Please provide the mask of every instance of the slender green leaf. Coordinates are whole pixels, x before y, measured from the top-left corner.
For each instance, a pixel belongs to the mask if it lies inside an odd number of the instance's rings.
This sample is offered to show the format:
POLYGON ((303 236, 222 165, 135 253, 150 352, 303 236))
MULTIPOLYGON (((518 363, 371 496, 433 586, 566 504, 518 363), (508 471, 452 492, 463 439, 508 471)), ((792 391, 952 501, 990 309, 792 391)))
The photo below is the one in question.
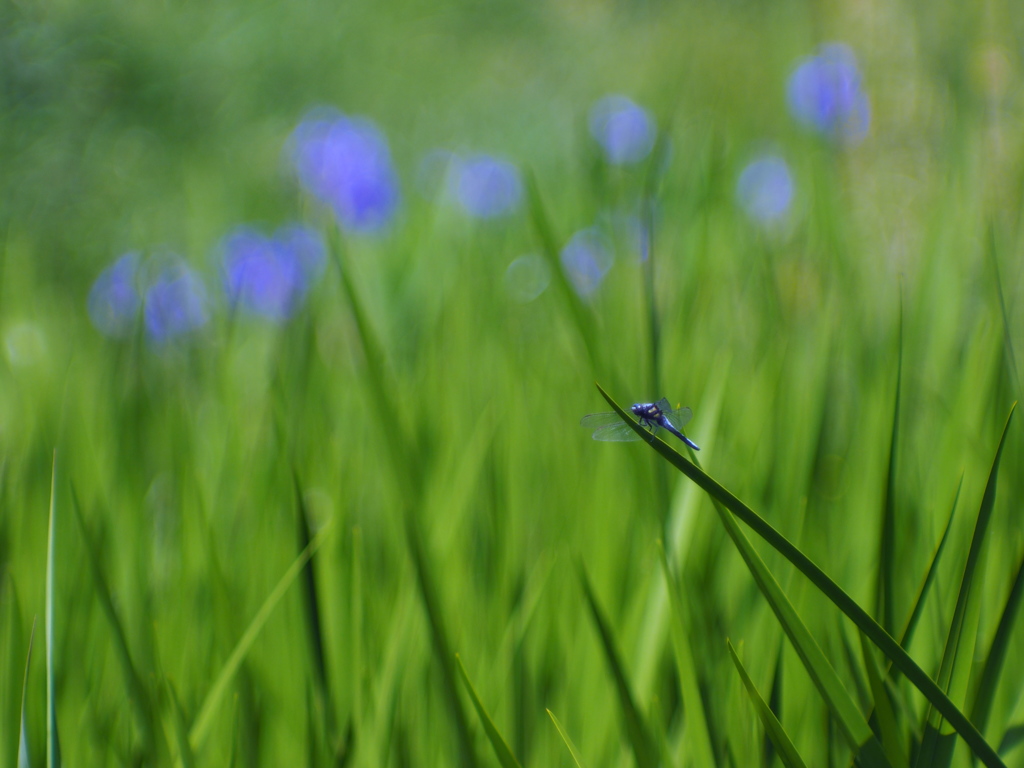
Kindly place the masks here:
POLYGON ((405 517, 406 537, 416 571, 421 596, 427 616, 435 656, 441 668, 444 695, 451 714, 457 737, 461 761, 464 766, 477 766, 477 759, 473 746, 472 735, 462 701, 458 694, 453 659, 455 658, 446 629, 434 579, 423 544, 423 537, 419 530, 416 519, 411 511, 407 511, 405 517))
POLYGON ((881 733, 881 742, 890 763, 897 768, 909 765, 909 758, 901 740, 899 724, 874 655, 874 649, 863 633, 859 633, 862 655, 870 686, 874 705, 874 716, 881 733))
POLYGON ((675 576, 671 572, 665 550, 662 545, 659 549, 663 571, 669 592, 671 623, 671 633, 686 723, 685 739, 688 753, 695 765, 712 767, 717 764, 711 744, 706 715, 700 690, 696 669, 686 630, 688 616, 682 594, 675 576))
POLYGON ((615 684, 627 734, 639 768, 656 768, 659 764, 658 750, 650 730, 637 706, 609 624, 604 616, 591 587, 585 571, 581 567, 580 574, 582 584, 615 684))
POLYGON ((957 506, 963 482, 963 475, 961 475, 945 526, 926 573, 913 608, 900 637, 900 645, 906 648, 910 642, 924 608, 925 601, 931 585, 937 572, 937 568, 943 554, 957 506))
POLYGON ((731 642, 727 638, 727 644, 729 652, 751 701, 768 737, 774 745, 780 759, 787 768, 807 768, 805 764, 785 730, 768 705, 761 696, 740 660, 731 642))
POLYGON ((989 650, 985 657, 984 665, 971 710, 971 719, 981 731, 985 729, 1008 650, 1014 623, 1024 597, 1024 558, 1020 563, 989 650))
MULTIPOLYGON (((951 623, 949 628, 936 682, 950 694, 960 698, 964 694, 973 661, 973 651, 980 608, 981 587, 978 569, 987 540, 986 536, 994 507, 1000 459, 1013 413, 1012 408, 1003 430, 992 464, 976 522, 951 623)), ((931 768, 948 765, 952 757, 952 746, 942 737, 946 735, 942 726, 942 713, 932 709, 927 718, 928 722, 917 764, 931 768)))
POLYGON ((903 339, 903 308, 901 291, 898 333, 897 371, 887 475, 883 508, 882 523, 880 527, 879 560, 876 588, 876 615, 880 615, 883 628, 890 634, 895 633, 895 600, 894 596, 896 536, 895 493, 902 371, 903 339))
POLYGON ((570 753, 577 767, 578 768, 585 768, 585 764, 577 748, 565 728, 551 710, 547 709, 546 711, 570 753))
POLYGON ((173 730, 178 751, 177 764, 186 768, 195 768, 196 763, 192 747, 189 742, 185 716, 183 712, 173 684, 166 680, 168 702, 173 730))
POLYGON ((459 655, 455 654, 456 663, 463 682, 469 694, 499 763, 505 768, 520 768, 520 765, 485 709, 470 680, 459 655))
POLYGON ((61 768, 61 759, 58 728, 56 714, 54 639, 55 630, 54 622, 56 543, 57 491, 57 454, 54 450, 52 470, 47 547, 45 611, 45 648, 47 691, 47 729, 46 751, 48 768, 61 768))
POLYGON ((528 204, 535 231, 540 242, 541 251, 548 263, 556 288, 561 295, 562 301, 569 306, 578 331, 590 360, 592 369, 596 370, 597 335, 592 314, 572 288, 560 262, 560 247, 557 241, 545 208, 536 179, 532 173, 526 173, 525 178, 528 204))
POLYGON ((22 690, 19 726, 19 742, 17 762, 18 768, 32 768, 27 728, 27 699, 29 670, 34 642, 35 627, 36 621, 33 619, 25 665, 22 690))
POLYGON ((1024 721, 1008 728, 1001 741, 999 747, 999 752, 1005 755, 1024 742, 1024 721))
POLYGON ((1005 764, 976 728, 935 683, 891 636, 859 605, 812 561, 767 522, 697 466, 686 459, 663 441, 648 432, 627 416, 620 406, 597 384, 599 391, 613 409, 656 451, 709 495, 713 501, 721 504, 796 567, 872 641, 925 697, 943 714, 988 768, 1005 768, 1005 764))
MULTIPOLYGON (((316 573, 312 559, 309 559, 303 568, 300 582, 306 633, 310 646, 315 707, 323 715, 320 725, 325 741, 334 747, 336 739, 332 701, 327 675, 324 647, 323 627, 320 614, 316 573)), ((311 544, 311 537, 304 497, 297 470, 293 467, 293 483, 299 552, 304 551, 311 544)))
POLYGON ((1021 385, 1012 338, 1011 330, 1012 326, 1007 309, 999 268, 998 257, 998 246, 996 236, 995 225, 990 222, 988 227, 987 252, 992 262, 995 278, 995 282, 1003 324, 1005 350, 1009 364, 1012 381, 1017 393, 1017 397, 1020 397, 1021 385))
POLYGON ((72 485, 71 492, 71 507, 80 529, 90 573, 102 613, 110 629, 114 644, 114 655, 117 660, 130 700, 136 705, 131 708, 146 752, 152 754, 155 725, 155 711, 152 699, 145 687, 133 661, 127 642, 127 636, 115 606, 101 563, 102 557, 99 546, 89 530, 83 516, 76 492, 72 485))
POLYGON ((231 681, 277 605, 300 573, 303 567, 323 543, 330 531, 330 525, 322 528, 312 540, 309 545, 294 561, 265 600, 222 668, 209 690, 189 731, 189 742, 191 751, 196 753, 205 741, 219 705, 231 681))

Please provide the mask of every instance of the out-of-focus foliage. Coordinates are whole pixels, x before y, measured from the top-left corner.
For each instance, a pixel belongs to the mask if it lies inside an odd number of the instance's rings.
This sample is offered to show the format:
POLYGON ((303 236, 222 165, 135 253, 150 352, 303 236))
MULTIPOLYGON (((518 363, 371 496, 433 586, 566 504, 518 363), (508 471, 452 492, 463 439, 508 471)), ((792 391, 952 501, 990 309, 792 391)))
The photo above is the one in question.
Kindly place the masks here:
MULTIPOLYGON (((699 491, 653 461, 646 446, 591 442, 578 418, 605 407, 592 387, 598 379, 622 402, 669 400, 694 409, 688 428, 708 472, 765 517, 871 612, 884 593, 897 628, 911 612, 962 477, 958 510, 908 650, 930 675, 938 666, 999 431, 1021 390, 1024 17, 1012 3, 585 2, 236 2, 10 1, 0 4, 0 766, 15 761, 29 632, 44 606, 51 473, 57 449, 53 679, 62 753, 68 764, 196 764, 378 766, 484 764, 486 748, 523 765, 566 765, 566 743, 589 765, 645 762, 762 765, 773 759, 724 640, 807 765, 848 764, 854 750, 829 733, 827 708, 699 491), (894 535, 882 544, 884 509, 892 512, 894 535), (320 546, 308 569, 300 553, 314 539, 320 546)), ((1023 543, 1020 421, 1007 434, 975 601, 965 611, 953 703, 987 718, 983 735, 1019 767, 1024 657, 1014 613, 1023 543)), ((777 554, 756 546, 867 723, 878 691, 888 690, 887 737, 921 726, 924 701, 904 679, 882 685, 832 606, 777 554)), ((27 674, 25 722, 33 759, 45 753, 45 654, 35 652, 27 674)), ((961 743, 951 764, 971 764, 961 743)))

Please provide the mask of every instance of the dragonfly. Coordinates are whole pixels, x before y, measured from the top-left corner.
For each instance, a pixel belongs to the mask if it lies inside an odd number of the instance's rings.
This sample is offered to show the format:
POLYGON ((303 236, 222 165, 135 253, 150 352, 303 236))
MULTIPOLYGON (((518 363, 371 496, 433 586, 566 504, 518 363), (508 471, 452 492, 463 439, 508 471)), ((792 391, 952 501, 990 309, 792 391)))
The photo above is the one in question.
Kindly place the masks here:
MULTIPOLYGON (((659 427, 671 433, 695 450, 700 450, 698 446, 684 435, 681 430, 692 418, 692 410, 688 407, 673 409, 666 397, 654 403, 636 403, 631 406, 631 411, 637 418, 641 426, 656 433, 659 427)), ((634 441, 642 438, 615 412, 593 413, 583 417, 580 423, 584 428, 593 430, 592 438, 601 441, 634 441)))

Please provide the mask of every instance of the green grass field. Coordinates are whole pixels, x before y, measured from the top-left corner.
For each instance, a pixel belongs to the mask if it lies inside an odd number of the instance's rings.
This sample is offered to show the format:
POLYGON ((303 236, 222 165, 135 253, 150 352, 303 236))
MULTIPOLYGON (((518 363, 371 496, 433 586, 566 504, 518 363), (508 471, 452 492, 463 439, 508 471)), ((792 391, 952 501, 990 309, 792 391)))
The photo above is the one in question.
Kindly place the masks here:
POLYGON ((1019 399, 1024 351, 1024 17, 1006 0, 979 5, 762 2, 352 2, 138 4, 104 0, 0 7, 0 766, 718 766, 1024 766, 1024 458, 1019 399), (390 223, 374 234, 352 231, 298 181, 287 152, 298 123, 317 104, 373 120, 389 144, 400 195, 390 223), (297 308, 279 323, 228 306, 218 260, 223 236, 243 223, 268 233, 298 221, 323 235, 327 259, 297 308), (120 333, 103 334, 88 311, 93 281, 128 250, 150 267, 178 253, 207 285, 206 323, 159 342, 144 312, 120 333), (833 40, 855 51, 870 114, 856 140, 808 129, 789 109, 786 84, 800 62, 833 40), (475 219, 429 180, 421 161, 436 149, 501 156, 519 167, 520 194, 508 215, 475 219), (610 409, 595 381, 622 407, 663 397, 694 410, 686 429, 699 454, 660 430, 666 445, 591 441, 580 417, 610 409), (610 163, 587 125, 593 103, 618 92, 648 109, 659 131, 652 153, 632 165, 610 163), (743 168, 766 151, 787 161, 795 194, 773 224, 749 216, 736 192, 743 168), (597 226, 614 261, 592 295, 578 293, 562 251, 576 231, 597 226), (526 253, 551 281, 531 302, 510 296, 506 268, 526 253))

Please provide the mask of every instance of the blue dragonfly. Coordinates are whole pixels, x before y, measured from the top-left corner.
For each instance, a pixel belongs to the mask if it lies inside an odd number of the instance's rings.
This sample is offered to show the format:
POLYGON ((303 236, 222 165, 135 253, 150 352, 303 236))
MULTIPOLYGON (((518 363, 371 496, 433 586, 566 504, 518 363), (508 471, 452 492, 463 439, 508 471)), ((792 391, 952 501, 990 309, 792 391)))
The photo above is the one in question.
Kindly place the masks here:
MULTIPOLYGON (((681 430, 692 419, 692 411, 688 406, 674 411, 666 397, 654 403, 636 403, 631 406, 631 411, 638 419, 640 425, 654 433, 661 427, 674 435, 696 451, 701 449, 684 435, 681 430)), ((593 430, 592 439, 603 441, 638 441, 640 437, 616 412, 593 413, 583 417, 580 423, 584 428, 593 430)))

